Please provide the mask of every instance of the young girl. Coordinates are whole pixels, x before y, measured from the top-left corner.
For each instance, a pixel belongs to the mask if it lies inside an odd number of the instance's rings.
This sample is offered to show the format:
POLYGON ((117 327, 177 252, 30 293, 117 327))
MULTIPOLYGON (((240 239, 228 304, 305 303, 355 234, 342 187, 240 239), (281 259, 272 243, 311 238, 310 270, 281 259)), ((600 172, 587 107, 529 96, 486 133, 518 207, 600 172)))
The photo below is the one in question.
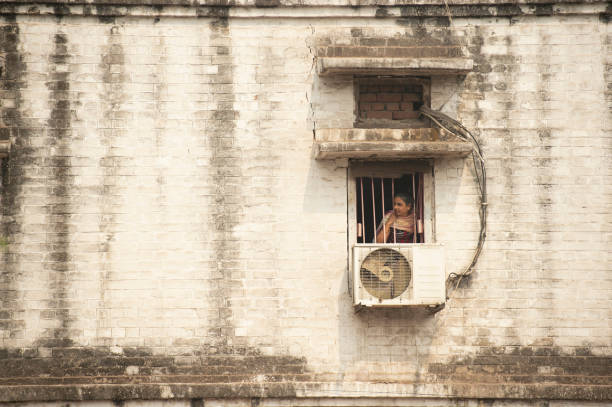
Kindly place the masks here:
POLYGON ((414 229, 413 202, 410 195, 403 193, 396 193, 393 202, 393 210, 386 213, 377 229, 376 236, 376 243, 413 243, 414 229))

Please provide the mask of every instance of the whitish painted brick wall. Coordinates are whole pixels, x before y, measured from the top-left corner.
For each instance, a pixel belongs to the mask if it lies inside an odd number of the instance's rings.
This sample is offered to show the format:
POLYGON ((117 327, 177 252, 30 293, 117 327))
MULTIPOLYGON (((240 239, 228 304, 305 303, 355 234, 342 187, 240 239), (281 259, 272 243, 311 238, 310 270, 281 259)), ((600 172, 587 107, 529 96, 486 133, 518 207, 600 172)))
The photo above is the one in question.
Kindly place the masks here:
MULTIPOLYGON (((323 39, 349 46, 358 28, 362 37, 445 37, 450 29, 435 25, 401 25, 392 19, 218 19, 125 17, 109 23, 90 17, 19 16, 2 24, 2 51, 7 57, 2 93, 2 125, 10 131, 12 154, 4 169, 2 235, 8 240, 0 266, 0 356, 6 360, 0 385, 60 384, 52 378, 75 375, 113 377, 109 382, 126 385, 129 376, 143 382, 168 383, 173 375, 191 375, 179 383, 214 383, 208 375, 224 375, 221 384, 241 383, 259 389, 221 393, 182 393, 174 387, 132 393, 139 397, 252 396, 269 383, 288 383, 290 391, 278 390, 280 396, 410 396, 603 399, 610 397, 611 217, 610 24, 591 15, 453 20, 450 38, 464 47, 477 64, 472 74, 432 79, 432 106, 460 119, 481 141, 487 161, 489 218, 487 242, 474 275, 454 292, 445 309, 434 316, 420 310, 369 310, 355 314, 347 287, 347 169, 343 163, 315 161, 312 157, 313 129, 353 126, 352 77, 318 78, 314 70, 315 47, 323 39), (109 360, 109 370, 86 366, 109 360), (222 363, 204 362, 221 355, 232 357, 222 363), (199 368, 226 364, 228 369, 199 368)), ((436 239, 446 245, 448 272, 459 272, 471 256, 478 230, 477 192, 469 159, 435 160, 436 239)), ((0 401, 29 400, 11 389, 0 401)))

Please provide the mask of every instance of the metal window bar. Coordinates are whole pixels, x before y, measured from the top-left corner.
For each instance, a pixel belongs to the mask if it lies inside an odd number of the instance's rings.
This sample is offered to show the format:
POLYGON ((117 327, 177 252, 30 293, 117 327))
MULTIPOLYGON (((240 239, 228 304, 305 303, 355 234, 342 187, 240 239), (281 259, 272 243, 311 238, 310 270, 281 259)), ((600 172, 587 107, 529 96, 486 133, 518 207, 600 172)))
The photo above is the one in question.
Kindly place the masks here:
MULTIPOLYGON (((394 198, 397 188, 398 178, 388 177, 358 177, 356 186, 358 190, 357 209, 357 243, 364 243, 376 242, 376 237, 379 227, 384 226, 382 222, 388 212, 393 210, 394 198), (390 200, 385 193, 386 189, 385 184, 390 188, 390 200), (377 218, 377 205, 381 209, 377 218)), ((409 185, 403 184, 400 188, 407 188, 403 192, 411 194, 413 199, 413 206, 412 213, 414 225, 412 239, 412 243, 424 243, 424 209, 423 205, 424 193, 424 175, 420 173, 408 174, 409 185)), ((397 231, 393 227, 393 239, 386 238, 389 243, 397 243, 397 231)))
MULTIPOLYGON (((395 179, 393 178, 391 178, 392 190, 392 202, 393 204, 393 199, 395 195, 395 179)), ((395 227, 393 230, 393 243, 396 243, 397 241, 397 235, 395 227)))
POLYGON ((365 235, 365 228, 364 230, 365 224, 365 216, 363 210, 364 206, 363 187, 363 177, 359 178, 360 184, 361 205, 360 209, 361 217, 361 223, 358 224, 358 237, 362 237, 362 243, 364 243, 365 235))
POLYGON ((412 235, 413 239, 413 243, 416 243, 416 235, 417 237, 416 228, 417 223, 416 208, 416 196, 415 173, 411 174, 412 180, 412 192, 413 206, 412 210, 413 216, 413 231, 412 235))
POLYGON ((419 172, 419 184, 418 195, 419 199, 417 200, 418 208, 419 208, 418 215, 418 222, 416 226, 416 231, 419 235, 419 242, 423 244, 425 240, 424 237, 424 174, 419 172))
POLYGON ((373 223, 374 240, 376 240, 377 227, 375 209, 375 201, 374 182, 374 177, 372 177, 371 180, 372 193, 372 197, 371 201, 372 203, 373 223))

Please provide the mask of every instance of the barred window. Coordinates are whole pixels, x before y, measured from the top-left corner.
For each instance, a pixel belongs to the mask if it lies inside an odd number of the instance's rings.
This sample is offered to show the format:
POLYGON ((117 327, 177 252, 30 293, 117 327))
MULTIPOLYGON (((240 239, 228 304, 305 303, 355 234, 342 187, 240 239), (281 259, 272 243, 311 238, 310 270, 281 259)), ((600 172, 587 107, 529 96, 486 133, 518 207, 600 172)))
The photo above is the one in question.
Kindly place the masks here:
POLYGON ((430 162, 415 161, 408 164, 402 163, 377 164, 373 163, 352 164, 351 169, 351 185, 349 195, 350 216, 353 219, 349 234, 353 243, 381 243, 385 244, 410 243, 433 243, 433 178, 430 162))
POLYGON ((357 243, 364 243, 374 242, 381 243, 425 243, 423 220, 424 215, 423 200, 423 173, 406 174, 399 178, 388 177, 384 178, 368 177, 356 177, 356 185, 358 197, 357 202, 357 243), (385 221, 392 221, 391 217, 395 218, 395 224, 403 223, 403 227, 390 225, 390 230, 382 240, 379 234, 385 230, 385 221), (394 207, 404 204, 407 216, 399 216, 394 207))

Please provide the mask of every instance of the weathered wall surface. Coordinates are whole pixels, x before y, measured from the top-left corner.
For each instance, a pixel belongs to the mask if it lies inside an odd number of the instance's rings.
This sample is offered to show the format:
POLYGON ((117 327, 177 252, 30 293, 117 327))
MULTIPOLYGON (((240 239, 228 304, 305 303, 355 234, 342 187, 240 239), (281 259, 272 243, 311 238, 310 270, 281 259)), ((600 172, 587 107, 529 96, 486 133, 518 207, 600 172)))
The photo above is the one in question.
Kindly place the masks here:
MULTIPOLYGON (((438 15, 415 17, 403 9, 350 9, 333 19, 318 19, 330 10, 206 8, 193 16, 172 17, 192 9, 139 8, 117 10, 15 5, 0 23, 1 138, 11 140, 11 152, 3 167, 0 280, 0 401, 193 398, 248 397, 383 397, 516 398, 607 400, 612 399, 610 331, 612 244, 610 70, 612 65, 609 16, 596 2, 565 14, 498 10, 509 17, 455 17, 452 24, 438 15), (453 293, 445 309, 434 316, 423 310, 370 310, 354 314, 347 286, 347 163, 312 160, 313 130, 352 126, 354 106, 351 77, 317 78, 314 58, 341 48, 358 54, 374 47, 418 48, 436 52, 461 50, 476 61, 474 73, 432 79, 432 105, 460 119, 481 141, 488 164, 490 211, 487 242, 476 272, 453 293)), ((436 240, 446 244, 449 270, 457 273, 470 256, 478 233, 477 196, 469 160, 441 159, 435 162, 436 240)))

